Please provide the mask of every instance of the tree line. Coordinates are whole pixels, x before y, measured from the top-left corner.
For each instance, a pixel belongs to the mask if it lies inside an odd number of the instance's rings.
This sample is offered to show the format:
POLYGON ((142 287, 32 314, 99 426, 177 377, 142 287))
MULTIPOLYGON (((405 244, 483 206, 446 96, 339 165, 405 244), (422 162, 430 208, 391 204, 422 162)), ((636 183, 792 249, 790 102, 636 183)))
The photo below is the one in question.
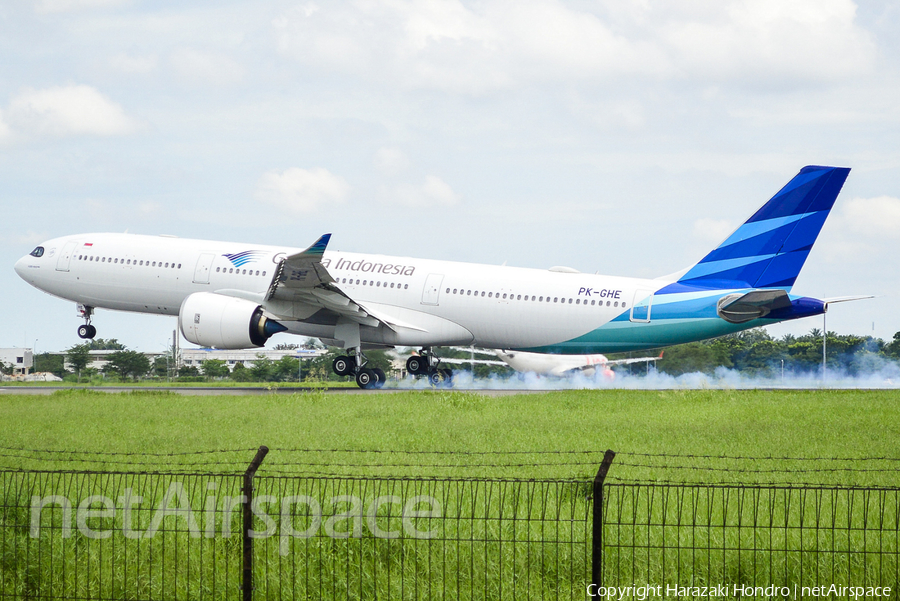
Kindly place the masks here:
MULTIPOLYGON (((205 361, 199 366, 177 366, 171 347, 166 355, 152 362, 141 352, 130 350, 115 339, 97 339, 88 343, 76 345, 65 351, 65 356, 43 353, 35 357, 34 372, 52 372, 65 380, 78 382, 100 377, 122 381, 146 379, 192 382, 227 380, 238 382, 296 382, 300 376, 303 381, 337 381, 344 380, 333 373, 332 362, 344 350, 332 347, 318 357, 300 360, 288 355, 276 361, 260 356, 250 365, 236 364, 231 369, 223 360, 213 359, 205 361), (105 368, 100 372, 90 367, 90 350, 110 350, 105 368), (66 359, 72 370, 64 368, 66 359)), ((667 347, 657 365, 659 371, 675 376, 697 372, 712 374, 719 367, 730 368, 748 376, 775 377, 783 371, 792 375, 815 374, 822 368, 823 332, 817 328, 802 336, 785 335, 775 339, 762 327, 709 340, 667 347)), ((825 344, 827 368, 853 376, 878 370, 888 361, 896 365, 900 358, 900 332, 895 333, 891 342, 869 336, 844 335, 828 332, 825 344)), ((379 367, 387 373, 391 371, 391 358, 384 350, 370 350, 366 352, 369 367, 379 367)), ((506 376, 513 374, 511 368, 475 365, 475 377, 485 377, 491 374, 506 376)), ((470 356, 467 352, 442 349, 439 355, 466 359, 470 356)), ((641 374, 646 367, 636 364, 615 368, 641 374)), ((294 350, 299 345, 278 345, 275 350, 294 350)), ((626 357, 630 354, 610 354, 609 359, 626 357)), ((458 369, 470 369, 465 366, 451 366, 458 369)))
MULTIPOLYGON (((657 362, 657 370, 674 376, 697 372, 712 374, 719 367, 730 368, 748 376, 779 377, 783 368, 785 374, 798 375, 815 374, 821 370, 823 362, 823 332, 816 327, 803 336, 786 335, 774 339, 765 328, 755 328, 738 333, 704 341, 678 345, 664 349, 663 358, 657 362)), ((872 372, 884 367, 886 361, 896 363, 900 358, 900 332, 895 333, 891 342, 870 336, 844 335, 828 332, 825 342, 826 368, 853 376, 872 372)), ((631 367, 637 373, 640 367, 631 367)))

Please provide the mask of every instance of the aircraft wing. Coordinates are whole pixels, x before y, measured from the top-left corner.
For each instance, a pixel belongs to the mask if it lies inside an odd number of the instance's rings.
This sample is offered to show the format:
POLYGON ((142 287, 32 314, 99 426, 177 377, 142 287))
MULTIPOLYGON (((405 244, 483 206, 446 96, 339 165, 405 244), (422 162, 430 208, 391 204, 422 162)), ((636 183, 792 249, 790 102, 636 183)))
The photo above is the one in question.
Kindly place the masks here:
POLYGON ((632 358, 613 360, 608 360, 606 365, 621 364, 630 364, 644 362, 649 362, 661 360, 663 357, 663 352, 661 352, 659 356, 651 357, 632 358))
POLYGON ((412 324, 402 323, 388 316, 378 315, 355 301, 335 285, 335 281, 321 261, 332 234, 325 234, 304 251, 283 258, 276 269, 265 300, 285 301, 302 306, 310 314, 320 310, 324 310, 358 323, 364 325, 375 327, 382 324, 392 329, 397 326, 415 329, 422 329, 412 324))
POLYGON ((489 365, 509 367, 509 365, 503 361, 483 360, 475 360, 440 357, 440 363, 461 364, 470 364, 489 365))

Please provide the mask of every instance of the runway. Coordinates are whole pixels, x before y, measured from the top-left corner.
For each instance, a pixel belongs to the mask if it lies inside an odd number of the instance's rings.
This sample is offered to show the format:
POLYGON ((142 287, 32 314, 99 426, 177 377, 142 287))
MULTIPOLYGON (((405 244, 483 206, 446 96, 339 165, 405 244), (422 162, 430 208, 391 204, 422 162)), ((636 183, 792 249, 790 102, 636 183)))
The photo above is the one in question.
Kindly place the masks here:
MULTIPOLYGON (((415 391, 420 389, 401 388, 363 389, 355 387, 336 387, 330 388, 308 387, 174 387, 140 386, 103 386, 97 387, 77 386, 1 386, 0 395, 49 395, 59 391, 88 390, 94 392, 114 393, 153 392, 157 393, 164 392, 188 396, 234 396, 274 394, 285 395, 323 392, 321 393, 360 394, 383 394, 415 391)), ((551 389, 541 390, 505 389, 473 389, 444 388, 433 390, 447 392, 475 392, 488 396, 504 396, 522 394, 532 394, 555 391, 551 389)))

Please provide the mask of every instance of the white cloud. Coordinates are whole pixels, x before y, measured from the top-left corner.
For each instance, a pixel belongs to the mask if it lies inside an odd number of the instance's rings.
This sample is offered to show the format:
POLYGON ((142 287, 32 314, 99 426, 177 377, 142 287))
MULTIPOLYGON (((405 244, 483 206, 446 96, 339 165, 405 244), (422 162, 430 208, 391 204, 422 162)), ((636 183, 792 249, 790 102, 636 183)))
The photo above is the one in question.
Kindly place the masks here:
POLYGON ((668 50, 675 65, 690 77, 707 77, 719 80, 740 80, 779 79, 781 85, 792 80, 809 81, 833 81, 874 67, 875 47, 872 37, 855 23, 856 5, 852 0, 799 0, 788 3, 778 0, 733 0, 729 2, 696 4, 682 13, 683 5, 677 5, 657 24, 659 40, 668 50))
POLYGON ((137 129, 137 123, 127 116, 121 106, 115 103, 92 87, 85 85, 53 87, 41 90, 27 89, 12 99, 8 108, 9 122, 12 128, 27 134, 59 136, 78 135, 98 135, 105 136, 129 134, 137 129))
POLYGON ((269 171, 260 178, 254 195, 257 201, 294 214, 310 213, 324 205, 339 204, 344 203, 351 187, 341 178, 320 167, 308 170, 299 168, 291 168, 281 172, 269 171))
POLYGON ((873 198, 853 198, 844 204, 840 220, 854 233, 873 238, 900 238, 900 199, 888 196, 880 196, 873 198))
POLYGON ((69 12, 91 9, 114 7, 124 5, 126 0, 39 0, 35 5, 36 12, 44 14, 52 13, 69 12))
POLYGON ((409 167, 410 161, 400 149, 384 147, 375 152, 374 163, 378 170, 389 175, 393 175, 401 172, 405 170, 409 167))
POLYGON ((459 197, 453 191, 450 186, 439 177, 429 174, 422 185, 418 186, 406 184, 400 186, 385 195, 385 202, 389 204, 397 204, 412 207, 431 207, 435 206, 444 207, 455 206, 459 201, 459 197))
POLYGON ((213 53, 199 51, 192 48, 181 48, 172 53, 170 60, 175 71, 184 79, 191 82, 199 80, 213 85, 222 86, 232 85, 243 80, 245 73, 244 68, 237 62, 225 56, 213 53))
POLYGON ((109 59, 110 66, 115 70, 123 73, 132 74, 145 74, 155 71, 157 67, 157 57, 152 55, 144 56, 133 56, 125 54, 119 54, 109 59))
POLYGON ((436 0, 429 2, 384 1, 294 9, 273 20, 279 50, 303 63, 319 68, 384 80, 407 87, 420 87, 472 94, 544 82, 606 81, 621 76, 726 83, 742 87, 796 86, 833 81, 871 71, 877 54, 872 36, 856 24, 856 8, 852 0, 734 0, 712 3, 623 3, 607 0, 583 10, 554 0, 492 0, 469 6, 455 0, 436 0))
POLYGON ((11 138, 11 131, 8 125, 4 119, 3 113, 4 112, 0 111, 0 143, 3 143, 11 138))

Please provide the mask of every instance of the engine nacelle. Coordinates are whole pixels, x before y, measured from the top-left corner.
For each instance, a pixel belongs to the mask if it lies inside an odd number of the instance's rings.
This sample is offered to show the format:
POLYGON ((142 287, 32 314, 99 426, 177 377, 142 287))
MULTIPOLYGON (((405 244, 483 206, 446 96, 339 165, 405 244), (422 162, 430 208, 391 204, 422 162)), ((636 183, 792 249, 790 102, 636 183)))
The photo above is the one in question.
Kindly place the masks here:
POLYGON ((243 299, 208 292, 190 294, 182 303, 179 313, 179 328, 186 339, 191 342, 206 347, 221 349, 238 349, 262 347, 273 334, 287 330, 285 326, 264 316, 261 306, 257 303, 243 299))

